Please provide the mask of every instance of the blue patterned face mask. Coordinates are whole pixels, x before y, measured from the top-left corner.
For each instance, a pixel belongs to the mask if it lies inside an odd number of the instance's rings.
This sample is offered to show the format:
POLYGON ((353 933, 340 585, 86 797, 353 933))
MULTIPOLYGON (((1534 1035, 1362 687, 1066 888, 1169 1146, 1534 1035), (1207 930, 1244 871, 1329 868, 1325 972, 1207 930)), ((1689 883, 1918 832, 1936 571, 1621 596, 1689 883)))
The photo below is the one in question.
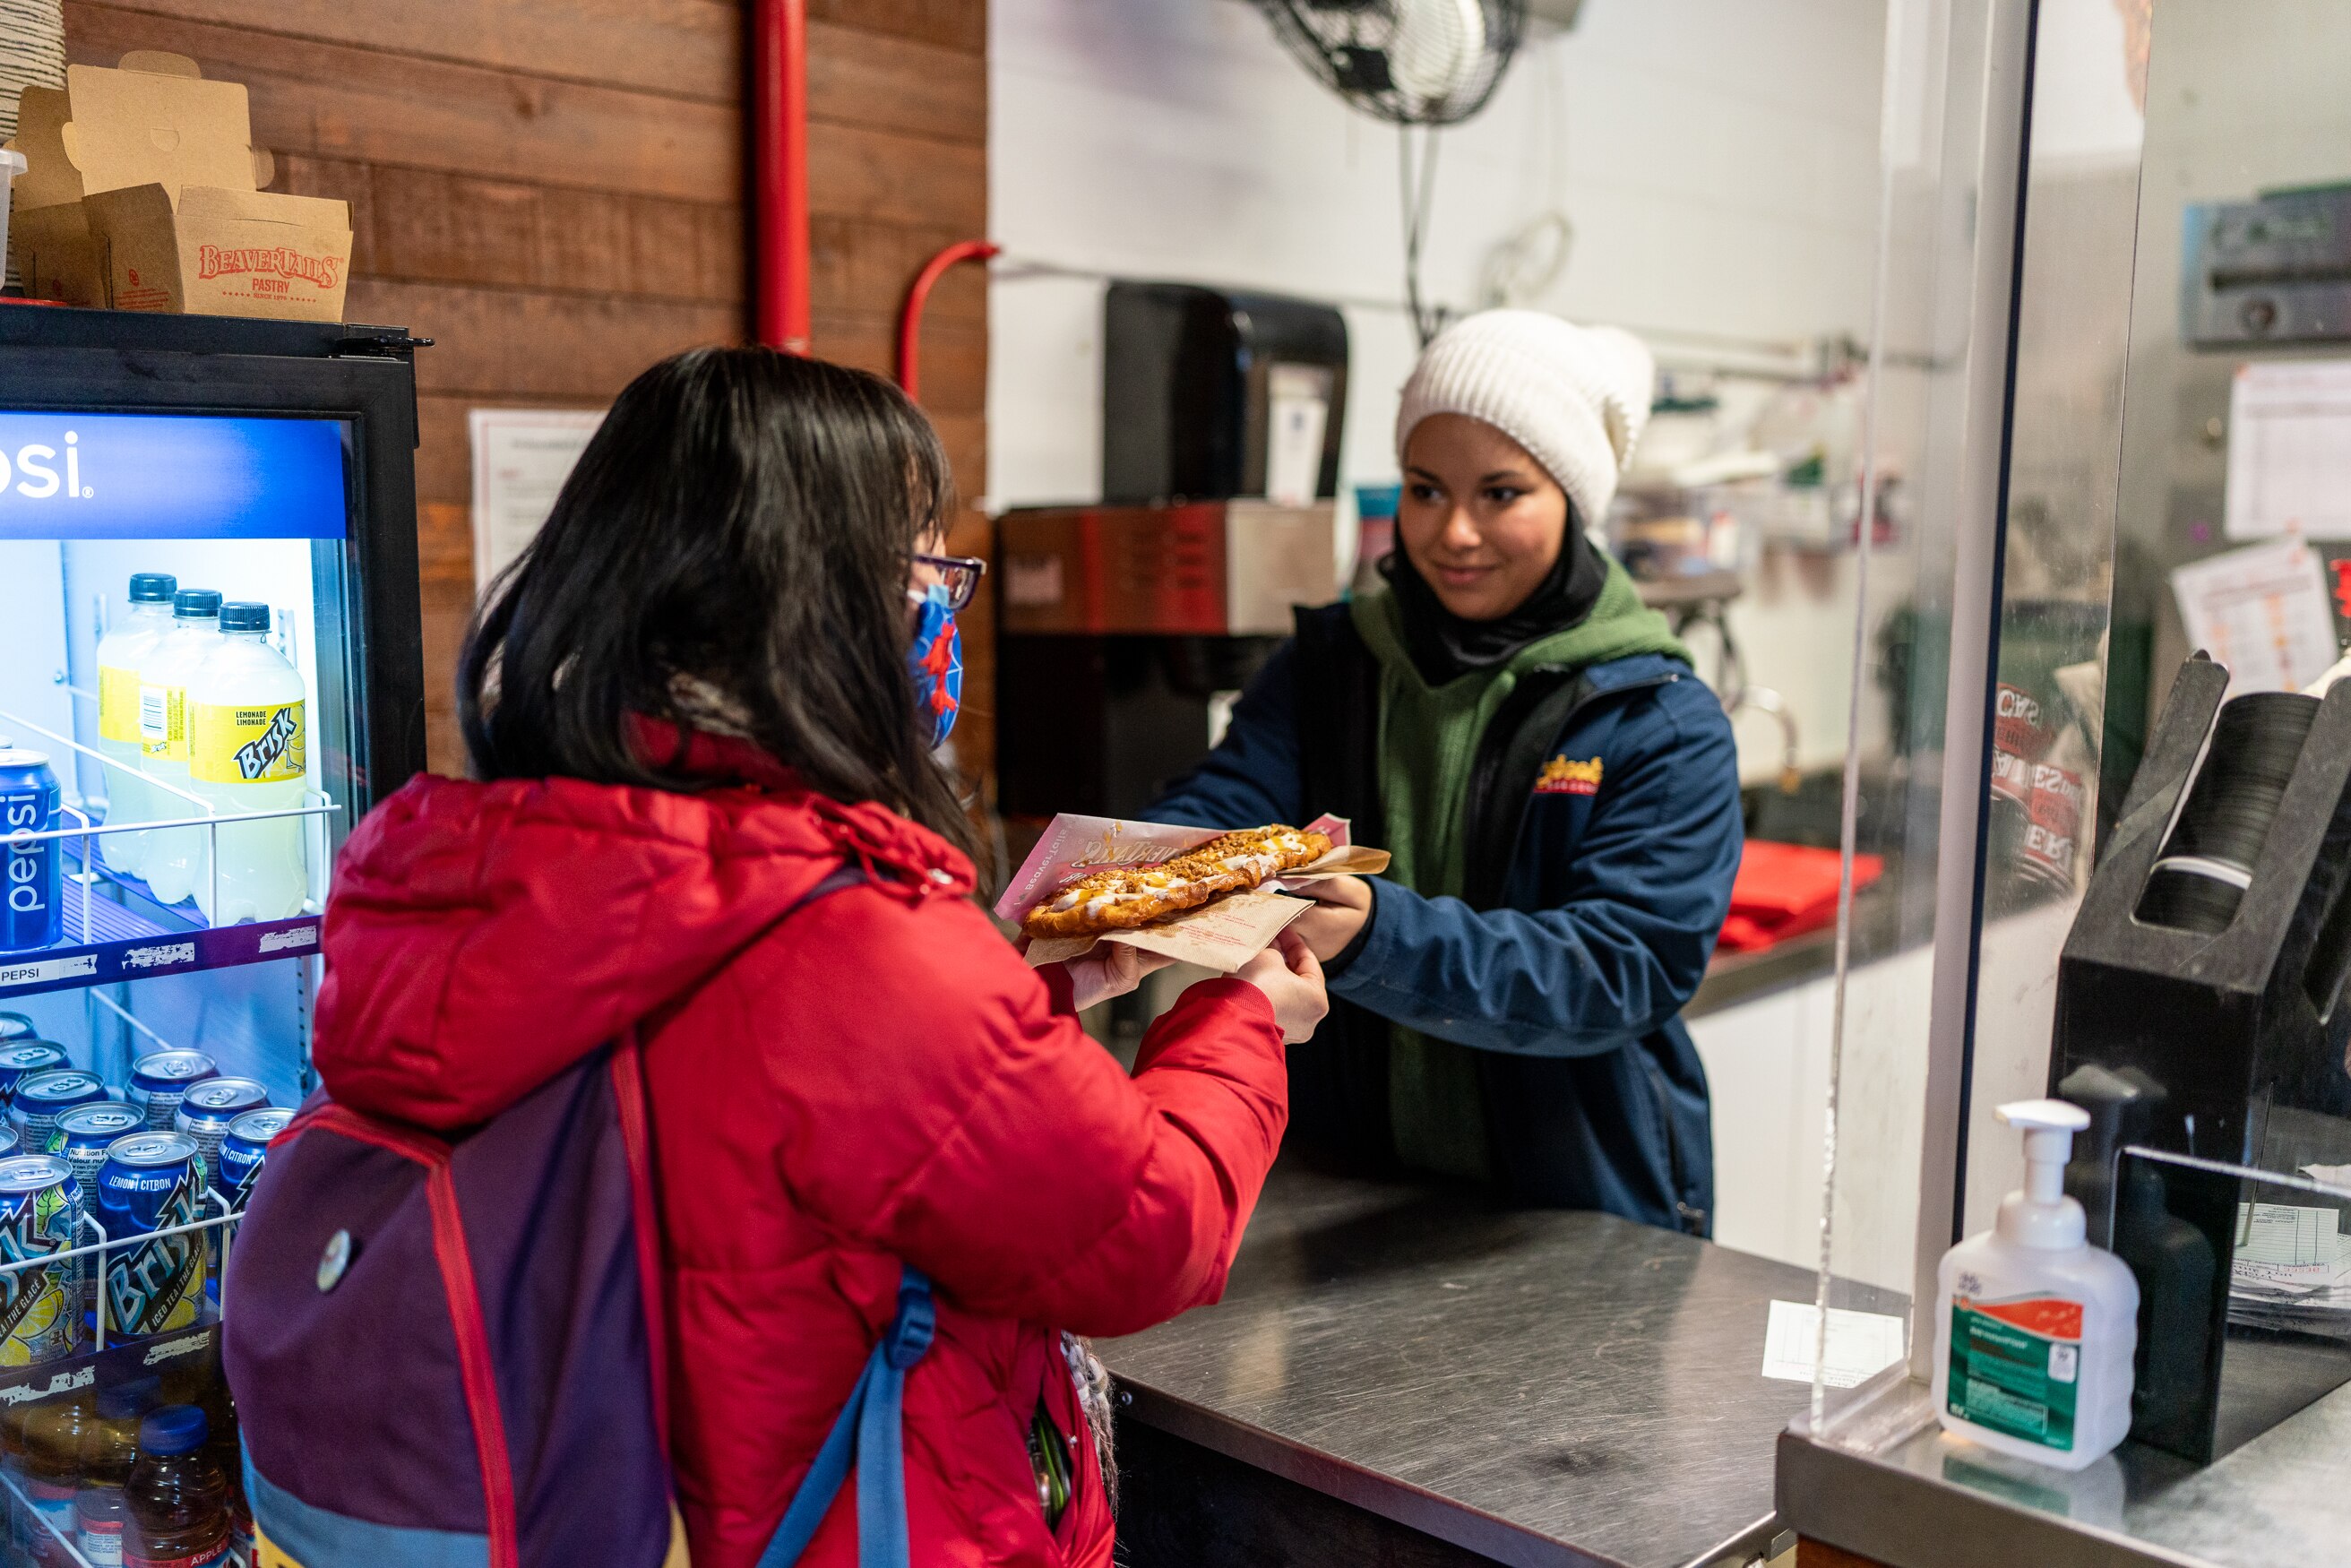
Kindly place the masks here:
POLYGON ((907 661, 918 704, 918 724, 926 716, 931 727, 929 744, 934 750, 948 739, 959 710, 963 674, 959 633, 949 592, 945 586, 934 584, 923 594, 909 591, 908 598, 919 606, 916 627, 907 661))

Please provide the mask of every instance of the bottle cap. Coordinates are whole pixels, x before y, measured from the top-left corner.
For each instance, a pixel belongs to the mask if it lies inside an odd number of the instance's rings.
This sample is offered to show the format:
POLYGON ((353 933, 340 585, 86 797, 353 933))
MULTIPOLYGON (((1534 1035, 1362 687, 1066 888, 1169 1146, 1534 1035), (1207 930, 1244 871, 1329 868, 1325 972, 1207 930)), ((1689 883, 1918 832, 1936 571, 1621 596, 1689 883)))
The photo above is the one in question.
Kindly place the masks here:
POLYGON ((100 1390, 96 1396, 96 1410, 102 1419, 120 1420, 140 1416, 154 1407, 160 1396, 160 1378, 152 1375, 134 1379, 100 1390))
POLYGON ((172 598, 174 618, 196 619, 210 618, 217 615, 223 596, 215 591, 189 589, 177 591, 172 598))
POLYGON ((268 632, 271 622, 270 608, 265 603, 247 601, 227 601, 219 606, 220 628, 224 633, 235 632, 268 632))
POLYGON ((142 1451, 158 1456, 171 1456, 192 1452, 202 1447, 208 1435, 208 1423, 202 1408, 192 1405, 175 1405, 159 1408, 142 1419, 138 1444, 142 1451))
POLYGON ((177 577, 167 573, 134 573, 129 580, 129 599, 131 603, 171 603, 177 590, 177 577))

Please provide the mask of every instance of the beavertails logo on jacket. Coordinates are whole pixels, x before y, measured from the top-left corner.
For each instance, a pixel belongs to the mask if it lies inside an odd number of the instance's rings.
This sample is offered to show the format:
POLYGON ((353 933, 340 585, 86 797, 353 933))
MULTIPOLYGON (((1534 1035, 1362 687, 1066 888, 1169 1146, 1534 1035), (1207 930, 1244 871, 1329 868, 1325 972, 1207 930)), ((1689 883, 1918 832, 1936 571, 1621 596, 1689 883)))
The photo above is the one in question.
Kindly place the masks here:
POLYGON ((334 288, 341 261, 339 257, 308 255, 289 246, 222 247, 207 244, 198 246, 199 277, 205 279, 230 274, 266 274, 310 282, 322 288, 334 288))
POLYGON ((1563 754, 1545 762, 1534 786, 1534 793, 1592 796, 1597 793, 1603 776, 1603 761, 1598 756, 1584 761, 1572 760, 1563 754))

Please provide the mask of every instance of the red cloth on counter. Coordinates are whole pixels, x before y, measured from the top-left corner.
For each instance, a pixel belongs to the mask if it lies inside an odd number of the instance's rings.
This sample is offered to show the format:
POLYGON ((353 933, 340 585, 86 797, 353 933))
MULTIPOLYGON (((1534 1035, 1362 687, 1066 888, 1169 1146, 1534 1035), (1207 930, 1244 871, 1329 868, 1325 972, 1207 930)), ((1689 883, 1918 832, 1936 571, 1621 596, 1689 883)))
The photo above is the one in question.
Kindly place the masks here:
MULTIPOLYGON (((1840 883, 1840 854, 1834 850, 1749 839, 1734 884, 1730 910, 1717 943, 1719 952, 1756 951, 1834 923, 1840 883)), ((1883 871, 1883 857, 1871 854, 1855 854, 1853 884, 1856 893, 1876 880, 1883 871)))
MULTIPOLYGON (((1113 1527, 1059 1333, 1124 1334, 1217 1299, 1287 1120, 1284 1047, 1263 993, 1232 978, 1197 984, 1146 1033, 1133 1078, 1078 1027, 1064 970, 1029 970, 972 901, 973 867, 942 839, 875 804, 846 806, 798 789, 789 774, 743 744, 696 736, 694 762, 727 786, 695 796, 569 780, 413 781, 359 826, 342 857, 327 917, 315 1061, 334 1097, 360 1110, 449 1130, 487 1118, 630 1026, 642 1024, 664 1227, 674 1462, 695 1568, 751 1568, 894 1311, 902 1260, 928 1272, 939 1291, 937 1337, 904 1390, 905 1474, 913 1563, 1109 1568, 1113 1527), (1040 1398, 1074 1448, 1080 1479, 1058 1531, 1047 1531, 1025 1441, 1040 1398), (870 880, 777 918, 844 859, 865 865, 870 880)), ((856 1558, 853 1485, 844 1488, 803 1559, 807 1568, 851 1568, 856 1558)))

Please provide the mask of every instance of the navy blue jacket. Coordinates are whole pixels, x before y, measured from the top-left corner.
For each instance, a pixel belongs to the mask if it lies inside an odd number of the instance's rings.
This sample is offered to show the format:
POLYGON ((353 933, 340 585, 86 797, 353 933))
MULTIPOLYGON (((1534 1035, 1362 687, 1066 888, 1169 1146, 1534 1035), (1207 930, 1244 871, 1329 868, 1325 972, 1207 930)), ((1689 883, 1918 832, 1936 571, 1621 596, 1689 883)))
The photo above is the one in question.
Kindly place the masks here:
MULTIPOLYGON (((1366 1166, 1390 1166, 1385 1019, 1478 1050, 1494 1181, 1507 1200, 1552 1207, 1595 1208, 1702 1235, 1710 1228, 1712 1166, 1706 1075, 1677 1012, 1699 984, 1728 908, 1742 841, 1734 739, 1716 698, 1678 659, 1643 653, 1579 670, 1544 667, 1525 674, 1483 737, 1467 810, 1467 897, 1429 897, 1376 878, 1374 912, 1359 941, 1332 965, 1332 1019, 1291 1056, 1293 1134, 1366 1166)), ((1237 704, 1228 733, 1207 759, 1149 809, 1152 820, 1223 828, 1307 821, 1327 810, 1353 818, 1356 842, 1379 844, 1377 667, 1341 605, 1298 612, 1298 635, 1277 651, 1237 704)))

